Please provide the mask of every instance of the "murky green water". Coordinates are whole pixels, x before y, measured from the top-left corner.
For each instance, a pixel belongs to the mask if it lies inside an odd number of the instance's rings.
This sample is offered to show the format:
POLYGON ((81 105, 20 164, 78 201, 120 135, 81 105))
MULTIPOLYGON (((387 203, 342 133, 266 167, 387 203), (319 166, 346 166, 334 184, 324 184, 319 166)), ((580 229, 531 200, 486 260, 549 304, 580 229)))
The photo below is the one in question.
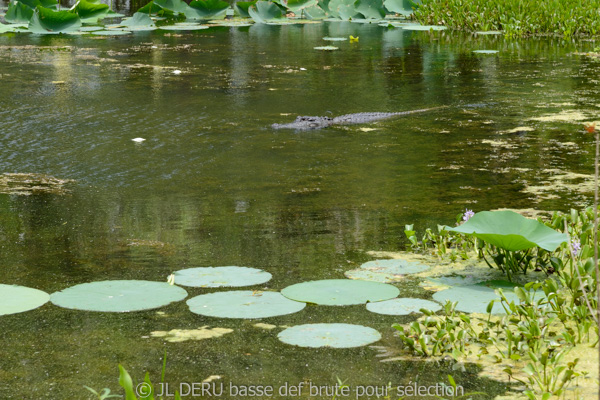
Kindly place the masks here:
MULTIPOLYGON (((582 113, 581 120, 600 120, 599 61, 572 53, 592 50, 598 43, 551 40, 506 41, 501 38, 422 33, 349 23, 326 23, 312 25, 217 28, 186 34, 151 33, 108 39, 82 37, 0 36, 0 171, 42 173, 75 180, 68 195, 0 195, 0 282, 29 286, 52 292, 80 283, 108 279, 164 280, 172 272, 186 267, 236 265, 264 268, 275 278, 259 288, 278 290, 300 281, 343 277, 343 272, 369 259, 366 250, 402 250, 404 224, 415 222, 420 229, 451 222, 465 207, 477 211, 502 207, 560 209, 586 204, 590 197, 573 186, 551 189, 544 200, 524 188, 542 184, 565 172, 592 174, 591 140, 582 133, 581 123, 535 121, 530 118, 570 111, 582 113), (271 123, 292 121, 296 115, 336 115, 365 111, 400 111, 443 105, 449 108, 371 124, 304 132, 271 130, 271 123), (315 51, 325 36, 351 36, 360 36, 359 43, 340 42, 336 52, 315 51), (160 241, 162 246, 131 246, 135 240, 160 241), (498 55, 473 55, 477 49, 498 49, 498 55), (534 128, 531 132, 502 133, 523 126, 534 128), (138 136, 147 140, 139 145, 130 140, 138 136)), ((465 389, 501 393, 503 385, 477 377, 475 365, 460 374, 444 364, 380 362, 374 348, 305 350, 279 343, 276 332, 254 328, 255 321, 223 320, 193 315, 182 301, 157 311, 115 314, 70 311, 48 304, 34 311, 0 318, 0 399, 84 399, 88 395, 82 385, 117 390, 118 363, 122 363, 138 381, 146 371, 158 382, 164 350, 168 351, 167 380, 172 388, 220 374, 227 393, 229 383, 279 386, 312 380, 313 384, 334 385, 338 377, 351 385, 435 384, 451 373, 465 389), (171 344, 149 336, 151 331, 204 327, 231 327, 234 332, 219 339, 171 344)), ((321 322, 359 323, 378 329, 385 337, 377 344, 397 348, 390 324, 409 321, 414 317, 389 317, 369 313, 362 307, 312 307, 300 313, 261 321, 281 325, 321 322)), ((400 289, 422 298, 431 296, 408 281, 400 289)), ((190 297, 209 291, 189 288, 190 297)))

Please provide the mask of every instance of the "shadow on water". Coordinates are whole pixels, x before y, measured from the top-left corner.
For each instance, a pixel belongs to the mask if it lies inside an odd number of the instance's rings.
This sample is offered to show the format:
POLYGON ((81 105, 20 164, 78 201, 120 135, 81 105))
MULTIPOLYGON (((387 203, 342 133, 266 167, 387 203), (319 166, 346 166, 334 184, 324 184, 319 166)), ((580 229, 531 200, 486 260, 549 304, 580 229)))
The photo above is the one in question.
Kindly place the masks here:
MULTIPOLYGON (((525 208, 562 209, 589 203, 589 194, 576 192, 540 199, 524 189, 544 180, 540 171, 557 170, 591 174, 590 140, 579 133, 578 122, 531 119, 570 110, 591 118, 600 106, 595 60, 573 54, 593 48, 594 42, 563 42, 557 39, 510 41, 497 37, 402 31, 367 24, 327 23, 299 26, 254 26, 247 28, 213 28, 188 34, 148 33, 110 39, 0 35, 0 171, 43 173, 76 181, 66 195, 0 195, 0 256, 3 283, 26 285, 52 292, 80 283, 108 279, 164 280, 171 272, 188 267, 234 265, 262 268, 272 273, 275 279, 255 289, 279 290, 291 284, 314 279, 343 278, 343 273, 370 259, 366 250, 402 250, 404 224, 413 223, 421 230, 439 223, 451 224, 463 209, 525 208), (400 111, 443 105, 449 108, 368 124, 305 132, 270 130, 271 123, 292 121, 298 115, 336 115, 368 111, 400 111), (339 51, 323 52, 312 49, 324 44, 323 36, 360 36, 359 43, 339 42, 339 51), (496 48, 498 55, 479 55, 471 51, 496 48), (526 125, 532 131, 507 132, 526 125), (147 140, 139 145, 130 140, 138 136, 147 140)), ((49 304, 35 311, 0 318, 2 353, 0 360, 0 398, 84 398, 82 385, 117 388, 117 363, 123 363, 138 381, 147 369, 157 381, 165 348, 168 354, 167 382, 199 382, 211 375, 223 375, 222 383, 278 385, 309 380, 322 385, 335 385, 337 376, 352 386, 442 382, 449 373, 468 390, 502 393, 504 384, 476 378, 477 366, 469 366, 464 374, 422 361, 381 363, 374 348, 306 350, 282 344, 275 337, 280 328, 268 331, 253 326, 254 322, 209 318, 191 314, 183 302, 155 311, 115 315, 64 310, 49 304), (192 329, 207 325, 232 328, 234 332, 218 339, 170 344, 148 335, 155 330, 192 329)), ((411 320, 372 314, 359 307, 309 307, 298 314, 261 321, 281 326, 313 322, 360 323, 380 330, 384 339, 377 345, 397 346, 390 325, 411 320)), ((429 293, 416 287, 401 287, 417 297, 430 298, 429 293)), ((189 289, 190 297, 206 291, 189 289)))

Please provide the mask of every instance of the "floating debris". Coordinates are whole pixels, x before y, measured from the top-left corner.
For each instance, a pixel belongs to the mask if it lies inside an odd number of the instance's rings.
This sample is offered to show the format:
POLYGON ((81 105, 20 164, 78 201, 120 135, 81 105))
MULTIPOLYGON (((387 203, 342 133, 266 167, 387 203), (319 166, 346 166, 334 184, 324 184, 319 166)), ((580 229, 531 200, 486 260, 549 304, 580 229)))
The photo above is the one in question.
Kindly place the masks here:
MULTIPOLYGON (((151 337, 162 337, 169 342, 181 342, 191 340, 200 340, 219 337, 229 333, 233 332, 233 329, 216 327, 214 328, 208 328, 208 326, 204 326, 197 329, 185 330, 187 329, 175 329, 168 331, 155 331, 151 332, 151 337)), ((212 376, 206 379, 214 378, 210 380, 221 378, 220 377, 212 376)))
POLYGON ((0 194, 22 195, 43 194, 56 194, 63 195, 69 192, 64 186, 75 181, 73 180, 56 178, 49 175, 30 173, 5 173, 0 176, 0 194))

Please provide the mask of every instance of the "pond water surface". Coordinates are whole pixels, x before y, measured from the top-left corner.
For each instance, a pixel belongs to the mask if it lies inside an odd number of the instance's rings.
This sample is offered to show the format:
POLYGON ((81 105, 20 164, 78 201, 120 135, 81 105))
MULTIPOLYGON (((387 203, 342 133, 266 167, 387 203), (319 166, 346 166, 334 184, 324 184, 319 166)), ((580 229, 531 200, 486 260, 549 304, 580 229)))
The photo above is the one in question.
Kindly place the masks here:
MULTIPOLYGON (((343 272, 373 258, 366 251, 404 249, 404 224, 415 223, 420 232, 439 223, 450 224, 467 208, 477 211, 500 208, 564 210, 589 204, 590 195, 577 188, 593 170, 592 139, 582 134, 582 121, 600 119, 599 60, 574 53, 592 50, 598 42, 552 39, 506 40, 501 37, 405 31, 366 24, 333 22, 301 25, 218 28, 180 34, 153 32, 114 38, 68 36, 0 35, 0 172, 42 173, 73 180, 67 194, 0 195, 0 283, 30 286, 51 293, 79 283, 111 279, 165 280, 171 272, 188 267, 235 265, 261 268, 273 274, 273 280, 252 289, 279 290, 293 283, 324 278, 344 278, 343 272), (270 124, 292 121, 298 115, 336 115, 368 111, 400 111, 441 106, 446 108, 374 123, 307 131, 271 130, 270 124), (340 50, 327 52, 312 49, 327 44, 322 37, 359 36, 358 43, 336 42, 340 50), (558 188, 553 177, 569 172, 581 174, 558 188), (498 54, 474 54, 472 50, 497 49, 498 54), (552 184, 547 192, 534 189, 552 184)), ((118 363, 123 364, 138 382, 147 370, 159 382, 163 353, 168 353, 166 380, 172 385, 199 382, 212 375, 221 375, 228 399, 227 385, 296 385, 303 381, 332 386, 340 379, 351 386, 445 382, 449 372, 467 390, 503 393, 504 384, 478 378, 476 365, 456 373, 449 365, 420 362, 380 362, 375 349, 302 349, 278 342, 277 331, 253 327, 256 322, 287 326, 315 322, 357 323, 378 329, 384 337, 378 345, 398 347, 391 324, 416 318, 372 315, 361 306, 340 307, 310 306, 298 314, 260 320, 225 320, 194 315, 182 301, 159 310, 122 314, 71 311, 48 304, 34 311, 0 317, 0 399, 86 399, 85 385, 118 391, 118 363), (217 339, 171 343, 149 336, 153 330, 195 329, 204 326, 232 328, 234 332, 217 339)), ((410 282, 400 285, 402 293, 429 299, 431 294, 410 282)), ((191 296, 215 290, 186 288, 191 296)), ((332 398, 303 394, 300 398, 332 398)))

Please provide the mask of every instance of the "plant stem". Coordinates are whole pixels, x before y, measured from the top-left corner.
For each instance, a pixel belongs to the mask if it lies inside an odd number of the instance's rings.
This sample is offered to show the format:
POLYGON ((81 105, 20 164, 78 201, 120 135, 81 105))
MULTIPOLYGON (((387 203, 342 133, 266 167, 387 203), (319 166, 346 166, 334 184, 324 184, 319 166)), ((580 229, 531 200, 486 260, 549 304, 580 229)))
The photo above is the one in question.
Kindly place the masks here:
MULTIPOLYGON (((596 321, 599 327, 599 333, 600 331, 600 274, 598 262, 598 205, 599 195, 598 191, 599 179, 599 169, 600 147, 600 135, 598 131, 595 131, 595 143, 596 147, 595 156, 595 180, 594 203, 594 263, 596 274, 596 280, 597 312, 597 316, 596 321)), ((600 356, 600 345, 599 347, 599 358, 600 356)), ((599 371, 599 380, 600 378, 600 369, 599 371)), ((600 391, 598 397, 600 399, 600 391)))

